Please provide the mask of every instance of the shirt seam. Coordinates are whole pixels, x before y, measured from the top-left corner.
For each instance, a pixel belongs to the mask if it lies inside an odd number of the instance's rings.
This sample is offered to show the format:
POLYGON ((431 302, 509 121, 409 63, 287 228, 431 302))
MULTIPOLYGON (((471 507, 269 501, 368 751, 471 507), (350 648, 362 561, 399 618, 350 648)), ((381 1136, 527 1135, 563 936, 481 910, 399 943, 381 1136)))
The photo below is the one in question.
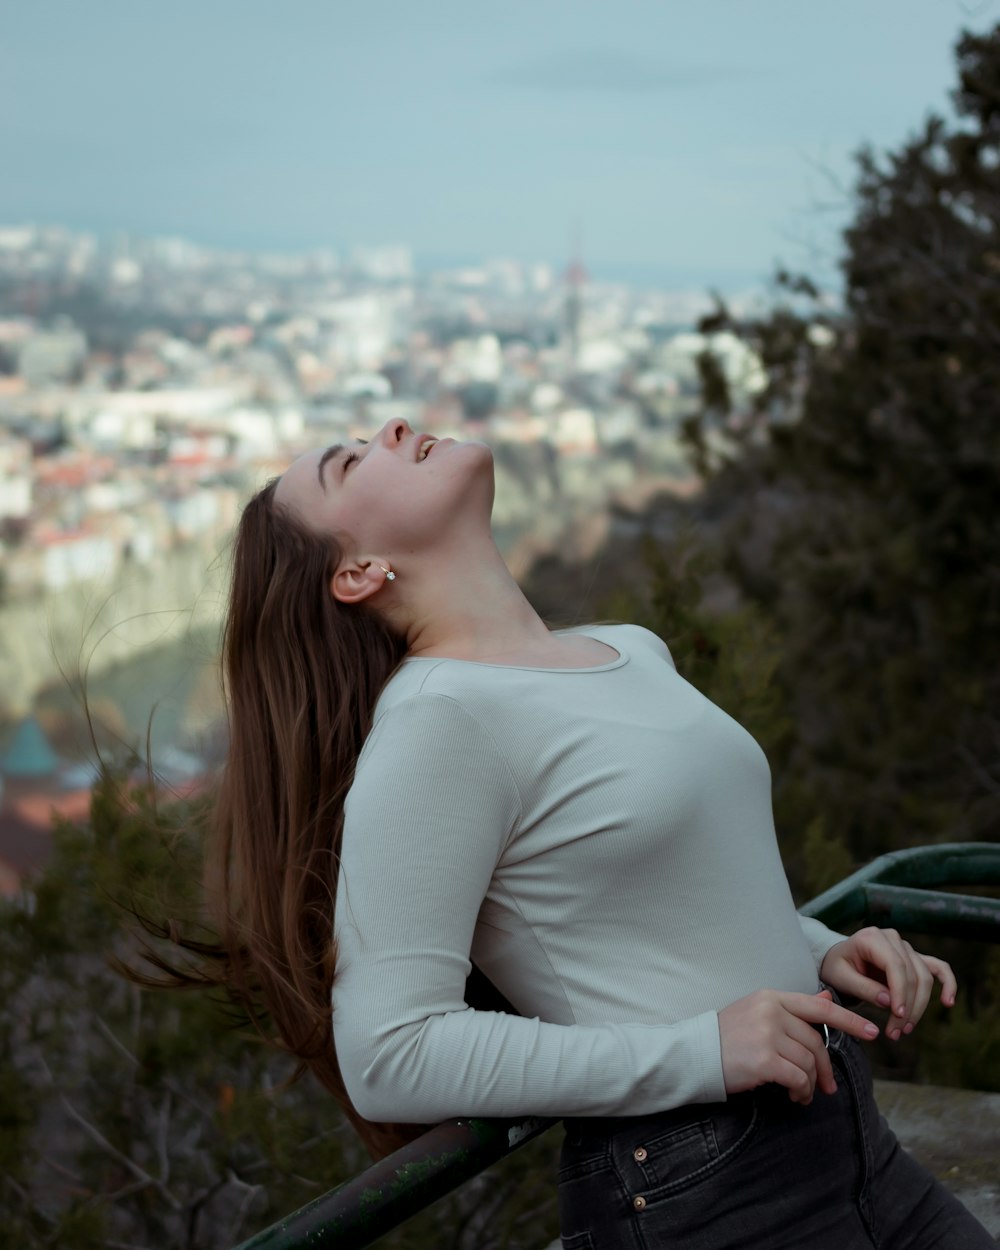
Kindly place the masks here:
POLYGON ((431 669, 422 680, 415 691, 387 709, 383 716, 395 707, 399 707, 408 700, 420 697, 445 700, 456 707, 477 725, 493 746, 506 771, 510 783, 517 798, 517 817, 512 831, 507 835, 497 856, 494 867, 520 831, 523 822, 524 808, 523 795, 508 757, 492 732, 480 719, 458 699, 452 695, 439 691, 427 691, 422 688, 435 669, 431 669))
POLYGON ((561 996, 572 1019, 570 1023, 577 1024, 576 1014, 566 993, 561 979, 558 975, 549 954, 544 945, 537 937, 535 928, 525 915, 517 898, 504 882, 495 879, 497 888, 497 892, 502 894, 512 905, 515 912, 531 936, 542 956, 551 974, 553 982, 558 988, 561 996))

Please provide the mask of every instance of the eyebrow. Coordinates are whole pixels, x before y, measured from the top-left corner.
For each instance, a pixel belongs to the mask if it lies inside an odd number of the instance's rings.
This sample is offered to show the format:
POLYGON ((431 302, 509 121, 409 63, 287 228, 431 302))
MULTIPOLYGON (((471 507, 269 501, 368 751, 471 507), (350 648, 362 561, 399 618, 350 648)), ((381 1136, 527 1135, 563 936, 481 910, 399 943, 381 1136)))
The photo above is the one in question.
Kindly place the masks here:
POLYGON ((325 492, 326 486, 323 474, 324 468, 328 461, 341 453, 345 450, 344 445, 339 443, 332 445, 325 450, 318 463, 318 478, 320 486, 325 492))
MULTIPOLYGON (((318 477, 319 483, 324 491, 326 491, 326 485, 323 474, 324 468, 327 462, 346 450, 345 444, 338 444, 332 445, 325 450, 318 463, 318 477)), ((366 446, 368 441, 364 439, 356 439, 357 444, 361 446, 366 446)))

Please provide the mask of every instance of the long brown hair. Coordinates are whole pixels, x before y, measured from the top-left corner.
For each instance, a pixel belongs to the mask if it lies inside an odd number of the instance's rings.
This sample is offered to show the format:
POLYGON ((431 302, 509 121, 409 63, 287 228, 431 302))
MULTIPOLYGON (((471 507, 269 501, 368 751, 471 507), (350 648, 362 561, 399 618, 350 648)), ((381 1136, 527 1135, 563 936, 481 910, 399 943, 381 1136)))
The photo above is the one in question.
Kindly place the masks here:
POLYGON ((188 942, 171 925, 158 931, 189 951, 210 958, 197 970, 179 968, 157 951, 145 955, 167 978, 132 974, 145 985, 222 984, 264 1032, 268 1017, 281 1047, 297 1057, 337 1099, 375 1159, 413 1138, 427 1126, 376 1124, 363 1120, 352 1107, 340 1074, 332 1039, 331 996, 336 960, 332 931, 344 802, 379 694, 405 654, 405 641, 366 605, 343 605, 333 598, 328 585, 341 553, 334 539, 316 534, 274 501, 275 479, 247 503, 234 540, 229 600, 223 633, 222 664, 229 723, 229 755, 221 778, 206 856, 206 894, 218 944, 188 942))

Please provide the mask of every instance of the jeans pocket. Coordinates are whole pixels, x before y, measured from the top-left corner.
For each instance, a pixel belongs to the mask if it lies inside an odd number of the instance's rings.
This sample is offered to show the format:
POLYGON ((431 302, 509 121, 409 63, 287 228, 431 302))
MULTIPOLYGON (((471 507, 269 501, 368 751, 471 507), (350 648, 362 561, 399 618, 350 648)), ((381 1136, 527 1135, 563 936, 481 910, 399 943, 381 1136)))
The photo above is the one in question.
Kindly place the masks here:
POLYGON ((702 1120, 686 1123, 658 1136, 654 1132, 632 1149, 631 1157, 637 1172, 636 1178, 648 1202, 682 1192, 715 1176, 736 1161, 754 1138, 760 1125, 760 1112, 755 1101, 749 1098, 730 1108, 723 1109, 702 1120))
POLYGON ((561 1242, 562 1250, 594 1250, 594 1243, 590 1231, 584 1231, 561 1236, 561 1242))
POLYGON ((567 1182, 588 1176, 608 1168, 610 1161, 610 1154, 606 1141, 582 1140, 575 1139, 568 1133, 563 1143, 560 1155, 557 1175, 560 1182, 567 1182))

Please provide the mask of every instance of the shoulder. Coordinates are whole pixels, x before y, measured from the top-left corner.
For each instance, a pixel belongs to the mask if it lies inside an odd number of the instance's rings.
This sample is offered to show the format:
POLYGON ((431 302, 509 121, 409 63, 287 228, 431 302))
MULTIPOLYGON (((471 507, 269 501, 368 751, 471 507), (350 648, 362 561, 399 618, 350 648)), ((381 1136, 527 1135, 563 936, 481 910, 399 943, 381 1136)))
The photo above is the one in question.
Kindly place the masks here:
POLYGON ((454 770, 457 758, 467 764, 470 758, 501 760, 507 765, 486 717, 480 714, 475 699, 464 698, 461 689, 452 688, 452 683, 427 681, 427 674, 399 683, 394 679, 379 701, 371 730, 364 743, 358 762, 357 773, 389 763, 394 770, 454 770))
POLYGON ((598 639, 620 651, 633 655, 647 655, 666 660, 674 667, 676 666, 667 644, 656 634, 645 627, 624 622, 623 624, 602 624, 585 626, 573 632, 581 632, 598 639))
POLYGON ((382 690, 376 705, 373 721, 374 727, 388 717, 394 719, 423 720, 429 723, 453 724, 478 716, 485 700, 487 704, 502 698, 505 684, 497 675, 503 672, 486 666, 458 663, 446 658, 405 661, 382 690))
POLYGON ((450 820, 492 821, 498 830, 499 846, 517 825, 521 808, 520 792, 508 759, 488 726, 457 699, 437 691, 418 690, 383 707, 361 749, 345 804, 345 820, 349 826, 373 822, 376 827, 412 828, 430 821, 436 828, 450 820))

